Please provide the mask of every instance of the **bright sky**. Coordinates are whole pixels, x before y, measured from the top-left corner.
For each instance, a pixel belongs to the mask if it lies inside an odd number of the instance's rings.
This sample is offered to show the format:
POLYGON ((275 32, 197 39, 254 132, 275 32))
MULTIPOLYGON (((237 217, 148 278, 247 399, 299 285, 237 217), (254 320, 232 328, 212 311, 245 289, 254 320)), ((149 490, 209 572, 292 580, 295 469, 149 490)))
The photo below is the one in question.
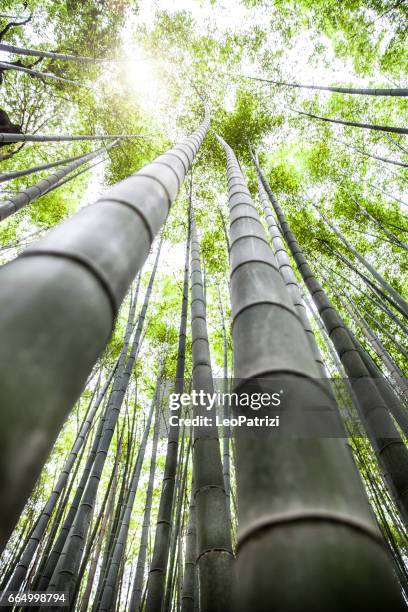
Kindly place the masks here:
MULTIPOLYGON (((192 15, 196 24, 196 33, 205 33, 210 30, 213 36, 218 34, 221 38, 225 32, 243 33, 257 24, 265 25, 265 21, 271 17, 262 7, 247 9, 237 0, 227 0, 215 2, 192 0, 140 0, 138 13, 128 18, 122 34, 122 55, 130 59, 124 64, 119 66, 118 81, 113 81, 111 70, 107 68, 106 76, 100 79, 108 79, 113 87, 120 87, 124 82, 137 98, 142 108, 156 116, 158 122, 173 141, 177 141, 184 136, 177 126, 177 113, 181 108, 170 114, 166 100, 166 88, 158 76, 156 62, 146 57, 134 33, 135 27, 143 25, 150 29, 154 26, 155 12, 165 10, 171 13, 186 11, 192 15)), ((311 39, 309 30, 304 30, 282 56, 280 66, 282 77, 287 80, 315 84, 351 83, 363 86, 369 84, 356 76, 350 60, 344 61, 335 57, 330 40, 322 36, 317 39, 311 39), (325 46, 324 60, 321 53, 318 60, 311 59, 316 42, 325 46)), ((82 198, 81 207, 95 200, 103 190, 104 163, 91 170, 88 186, 82 198)), ((47 42, 52 49, 54 40, 51 27, 36 34, 29 23, 28 27, 33 48, 36 44, 47 42)), ((273 78, 277 75, 266 75, 258 66, 251 64, 247 58, 243 57, 240 73, 273 78)), ((169 271, 178 272, 180 267, 180 256, 176 251, 170 251, 165 261, 169 271)), ((235 103, 235 88, 232 84, 226 91, 224 105, 227 111, 232 111, 235 103)), ((298 105, 314 93, 306 90, 297 90, 298 105)), ((271 36, 267 43, 272 47, 280 44, 271 28, 271 36)), ((273 101, 278 113, 281 96, 277 96, 273 101)), ((331 93, 319 92, 322 101, 329 97, 331 93)), ((265 143, 271 149, 275 144, 271 138, 265 143)), ((0 58, 9 59, 9 55, 0 52, 0 58)), ((382 80, 379 74, 377 79, 382 80)))

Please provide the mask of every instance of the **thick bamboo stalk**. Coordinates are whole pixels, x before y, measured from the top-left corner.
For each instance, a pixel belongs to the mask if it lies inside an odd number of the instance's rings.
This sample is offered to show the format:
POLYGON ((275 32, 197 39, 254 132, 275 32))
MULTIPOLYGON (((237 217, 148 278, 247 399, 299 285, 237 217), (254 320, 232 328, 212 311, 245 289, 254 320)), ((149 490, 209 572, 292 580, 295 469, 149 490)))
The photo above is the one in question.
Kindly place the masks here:
POLYGON ((82 389, 89 372, 109 338, 116 313, 131 282, 147 257, 152 241, 164 222, 209 126, 209 115, 206 110, 205 120, 194 134, 132 176, 114 186, 92 206, 87 206, 49 233, 0 270, 0 300, 2 304, 0 319, 0 362, 1 366, 0 399, 2 406, 0 421, 0 496, 3 501, 3 510, 0 522, 0 547, 4 546, 65 418, 82 389))
POLYGON ((397 505, 405 522, 408 523, 408 451, 388 412, 387 408, 382 397, 370 376, 339 313, 334 307, 312 271, 293 233, 282 209, 274 197, 268 183, 263 175, 259 165, 255 165, 257 170, 280 223, 283 235, 306 285, 346 371, 354 386, 363 423, 373 445, 378 460, 384 469, 388 484, 397 505))
MULTIPOLYGON (((154 544, 148 579, 145 612, 154 612, 161 608, 164 599, 165 585, 171 534, 171 521, 177 465, 177 458, 179 442, 179 428, 177 424, 169 428, 165 465, 154 544)), ((187 237, 182 300, 177 359, 175 387, 174 392, 178 394, 182 394, 184 387, 186 344, 186 332, 187 322, 190 245, 191 215, 191 183, 190 185, 190 197, 188 219, 188 233, 187 237)))
POLYGON ((320 116, 314 114, 301 111, 288 107, 292 111, 305 116, 327 122, 349 126, 357 127, 377 131, 396 133, 404 134, 408 134, 408 128, 403 128, 391 126, 385 126, 374 124, 370 124, 334 119, 329 118, 320 116))
MULTIPOLYGON (((233 557, 231 542, 230 525, 227 507, 218 434, 215 420, 207 427, 193 427, 193 472, 197 527, 197 563, 200 585, 200 612, 223 612, 231 609, 233 557)), ((193 389, 210 394, 214 392, 206 319, 206 310, 200 261, 200 249, 194 220, 192 226, 191 259, 191 315, 193 366, 193 389)), ((208 416, 205 406, 194 406, 194 416, 208 416)))
MULTIPOLYGON (((105 423, 108 415, 109 403, 104 409, 99 421, 98 426, 91 449, 73 498, 57 538, 51 550, 40 567, 36 583, 39 590, 46 590, 62 554, 68 536, 76 515, 92 469, 99 446, 104 428, 105 423)), ((117 382, 123 375, 127 353, 133 327, 135 310, 138 296, 140 276, 134 297, 131 301, 125 332, 123 345, 118 360, 113 381, 113 387, 117 386, 117 382)))
POLYGON ((49 521, 69 477, 71 470, 84 443, 95 416, 98 410, 110 384, 116 369, 116 363, 92 407, 87 414, 60 475, 47 502, 42 511, 34 530, 14 572, 8 587, 8 591, 18 591, 26 575, 29 566, 48 525, 49 521))
POLYGON ((41 197, 51 189, 59 184, 65 176, 73 172, 79 167, 91 161, 109 150, 116 145, 118 141, 114 140, 105 147, 100 148, 90 153, 83 155, 51 174, 34 185, 27 188, 15 195, 4 201, 0 201, 0 221, 4 220, 22 208, 41 197))
POLYGON ((161 239, 140 314, 139 314, 137 327, 131 345, 130 353, 123 370, 115 381, 108 404, 107 417, 89 479, 76 515, 72 525, 60 559, 56 566, 48 588, 51 591, 63 591, 74 592, 77 584, 79 566, 86 539, 90 526, 91 514, 96 498, 101 476, 126 392, 138 353, 147 310, 157 270, 162 243, 161 239))
MULTIPOLYGON (((333 610, 338 612, 368 605, 378 606, 379 600, 393 604, 396 610, 403 608, 398 588, 382 546, 382 542, 345 440, 323 437, 317 432, 314 438, 292 437, 290 427, 277 435, 258 434, 254 431, 236 436, 236 465, 239 525, 236 594, 236 611, 268 612, 273 609, 295 612, 333 610)), ((219 139, 226 153, 230 209, 231 265, 231 291, 235 377, 234 390, 238 393, 264 390, 260 378, 281 384, 282 378, 296 384, 283 402, 281 415, 284 421, 291 414, 307 414, 310 421, 317 405, 332 406, 332 399, 327 386, 319 380, 320 374, 304 330, 278 268, 236 157, 227 143, 219 139)), ((317 427, 322 417, 320 413, 314 422, 317 427)))

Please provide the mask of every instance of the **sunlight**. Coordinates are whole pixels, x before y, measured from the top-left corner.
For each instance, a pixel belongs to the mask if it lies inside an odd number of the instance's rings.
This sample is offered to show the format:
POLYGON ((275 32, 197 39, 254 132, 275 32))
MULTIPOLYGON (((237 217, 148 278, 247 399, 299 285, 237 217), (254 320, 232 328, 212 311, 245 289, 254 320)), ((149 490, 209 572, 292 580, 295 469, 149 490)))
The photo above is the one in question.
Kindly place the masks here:
POLYGON ((137 99, 141 107, 148 112, 154 114, 160 104, 163 100, 162 91, 162 85, 157 75, 157 69, 153 62, 146 57, 141 49, 132 44, 132 47, 126 47, 126 53, 127 57, 126 61, 121 64, 119 71, 119 80, 122 85, 133 93, 137 99))
POLYGON ((233 112, 235 107, 236 97, 236 88, 230 87, 232 88, 228 89, 225 95, 224 100, 224 107, 227 112, 233 112))

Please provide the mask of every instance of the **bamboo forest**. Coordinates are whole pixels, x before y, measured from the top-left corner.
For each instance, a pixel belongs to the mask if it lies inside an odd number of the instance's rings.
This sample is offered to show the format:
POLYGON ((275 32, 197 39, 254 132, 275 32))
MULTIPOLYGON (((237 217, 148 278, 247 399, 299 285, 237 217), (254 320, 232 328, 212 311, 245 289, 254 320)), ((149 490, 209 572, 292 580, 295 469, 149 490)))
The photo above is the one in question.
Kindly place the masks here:
POLYGON ((400 0, 0 0, 0 608, 114 612, 396 612, 408 609, 408 255, 408 1, 400 0))

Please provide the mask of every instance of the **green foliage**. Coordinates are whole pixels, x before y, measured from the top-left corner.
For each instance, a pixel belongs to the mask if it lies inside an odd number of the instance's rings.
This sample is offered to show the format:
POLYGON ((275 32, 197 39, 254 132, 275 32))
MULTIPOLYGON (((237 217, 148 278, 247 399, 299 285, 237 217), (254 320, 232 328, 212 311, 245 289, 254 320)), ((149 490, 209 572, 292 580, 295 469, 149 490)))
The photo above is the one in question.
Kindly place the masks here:
POLYGON ((229 113, 222 109, 214 122, 214 129, 220 133, 240 158, 248 162, 250 161, 249 144, 253 147, 257 148, 265 135, 274 127, 280 127, 283 123, 283 117, 274 115, 270 112, 265 97, 259 94, 255 94, 249 90, 241 88, 237 90, 234 111, 229 113))
MULTIPOLYGON (((407 224, 403 206, 372 186, 378 187, 406 202, 406 176, 401 168, 373 161, 340 144, 338 140, 383 157, 405 160, 405 154, 381 134, 330 125, 292 113, 290 107, 327 117, 387 125, 406 125, 407 101, 394 98, 350 96, 281 87, 244 78, 250 75, 293 82, 362 87, 396 87, 406 79, 407 50, 403 31, 408 14, 406 5, 377 0, 339 2, 335 0, 247 0, 229 5, 203 0, 180 12, 162 0, 145 15, 134 2, 123 0, 30 0, 25 4, 12 0, 3 0, 1 11, 33 16, 29 25, 10 29, 4 42, 76 54, 110 58, 129 56, 126 62, 115 64, 85 64, 43 60, 35 67, 92 87, 79 87, 42 80, 10 72, 3 78, 1 107, 28 133, 147 134, 149 138, 124 141, 110 151, 104 164, 34 202, 0 225, 0 246, 12 243, 13 248, 0 250, 1 264, 10 260, 41 233, 99 197, 108 186, 126 178, 194 130, 203 116, 202 97, 210 104, 212 124, 194 164, 192 174, 192 197, 206 277, 207 316, 214 373, 221 376, 224 354, 218 287, 226 320, 229 364, 232 360, 229 289, 229 262, 225 232, 229 227, 225 156, 213 133, 218 133, 234 149, 255 200, 258 183, 249 152, 249 145, 257 152, 262 168, 316 274, 322 279, 333 273, 364 314, 399 367, 407 366, 393 339, 403 343, 402 329, 372 301, 377 297, 340 258, 346 256, 357 269, 366 273, 319 215, 319 209, 401 294, 407 291, 408 263, 398 246, 387 241, 383 230, 359 208, 358 204, 399 239, 407 241, 407 224)), ((141 434, 154 389, 160 356, 166 352, 165 378, 172 382, 176 368, 190 183, 188 176, 163 228, 164 245, 146 321, 145 334, 98 493, 98 508, 106 491, 123 427, 122 460, 130 446, 130 421, 135 420, 134 452, 141 434)), ((53 479, 62 467, 96 382, 91 381, 68 419, 34 493, 21 517, 21 527, 31 522, 52 489, 53 479)), ((65 143, 57 145, 14 145, 0 148, 1 173, 94 150, 94 143, 65 143)), ((97 365, 104 381, 122 350, 130 298, 126 299, 119 313, 112 336, 97 365)), ((145 463, 132 517, 127 557, 133 563, 137 554, 148 467, 145 463)), ((367 469, 382 492, 384 488, 371 450, 359 439, 353 439, 354 450, 367 483, 367 469)), ((157 516, 161 477, 164 467, 165 444, 160 445, 152 515, 157 516)), ((0 184, 5 189, 22 190, 47 176, 45 172, 0 184)), ((143 270, 136 316, 140 311, 155 256, 151 253, 143 270)), ((327 281, 325 288, 361 341, 364 336, 354 320, 350 319, 327 281)), ((323 338, 316 328, 317 341, 331 370, 338 378, 323 338)), ((189 322, 187 335, 186 380, 192 369, 189 322)), ((394 523, 390 527, 401 548, 407 550, 394 523)), ((0 17, 0 31, 8 20, 0 17)), ((26 66, 33 58, 23 58, 26 66)))

